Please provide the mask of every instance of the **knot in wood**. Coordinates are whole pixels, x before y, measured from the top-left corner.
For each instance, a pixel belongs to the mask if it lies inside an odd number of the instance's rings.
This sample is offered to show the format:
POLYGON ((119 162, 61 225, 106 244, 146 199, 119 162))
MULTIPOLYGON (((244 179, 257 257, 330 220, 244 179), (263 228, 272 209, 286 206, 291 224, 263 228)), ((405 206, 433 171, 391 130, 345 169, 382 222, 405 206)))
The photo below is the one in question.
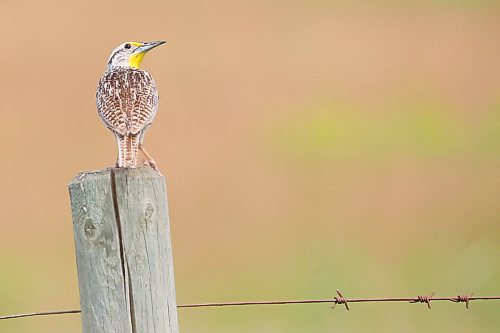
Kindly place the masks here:
POLYGON ((96 226, 93 221, 93 220, 87 217, 85 220, 83 227, 84 232, 87 239, 94 239, 96 235, 96 226))
POLYGON ((144 213, 147 219, 151 218, 154 213, 155 210, 153 205, 151 203, 147 203, 144 209, 144 213))

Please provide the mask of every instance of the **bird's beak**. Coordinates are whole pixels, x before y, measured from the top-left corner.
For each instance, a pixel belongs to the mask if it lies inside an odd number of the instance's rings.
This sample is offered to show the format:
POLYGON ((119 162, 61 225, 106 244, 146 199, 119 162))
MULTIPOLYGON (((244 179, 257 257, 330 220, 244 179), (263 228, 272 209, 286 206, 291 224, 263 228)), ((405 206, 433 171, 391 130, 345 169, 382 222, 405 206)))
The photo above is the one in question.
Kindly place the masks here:
POLYGON ((138 54, 143 54, 158 46, 163 44, 167 42, 165 41, 155 41, 151 42, 148 42, 142 43, 142 45, 137 48, 133 53, 138 54))
POLYGON ((154 42, 150 42, 140 43, 139 47, 130 55, 129 62, 130 67, 138 69, 140 65, 145 54, 150 50, 156 47, 165 43, 167 42, 163 41, 152 41, 154 42))

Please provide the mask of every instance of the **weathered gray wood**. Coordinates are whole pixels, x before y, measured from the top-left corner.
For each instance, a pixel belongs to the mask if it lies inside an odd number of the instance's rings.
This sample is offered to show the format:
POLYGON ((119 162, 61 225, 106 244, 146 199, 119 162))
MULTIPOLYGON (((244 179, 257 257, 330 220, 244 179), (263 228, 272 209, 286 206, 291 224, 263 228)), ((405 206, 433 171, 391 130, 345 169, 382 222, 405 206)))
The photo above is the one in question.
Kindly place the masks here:
POLYGON ((69 187, 73 220, 83 325, 83 333, 178 333, 177 311, 175 298, 174 277, 165 182, 163 176, 147 167, 134 169, 110 169, 94 172, 83 172, 70 182, 69 187))

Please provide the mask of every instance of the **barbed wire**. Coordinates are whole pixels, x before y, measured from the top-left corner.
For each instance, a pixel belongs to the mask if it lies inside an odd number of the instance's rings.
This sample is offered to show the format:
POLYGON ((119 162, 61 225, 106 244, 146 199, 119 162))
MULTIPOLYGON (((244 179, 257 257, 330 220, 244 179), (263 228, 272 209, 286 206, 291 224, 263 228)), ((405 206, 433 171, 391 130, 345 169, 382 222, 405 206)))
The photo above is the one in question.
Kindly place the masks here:
MULTIPOLYGON (((447 301, 455 303, 465 303, 467 310, 471 301, 482 300, 500 300, 500 296, 489 296, 459 295, 452 297, 434 297, 434 292, 430 295, 421 295, 414 297, 397 297, 367 298, 345 298, 341 292, 337 288, 337 295, 331 299, 315 299, 295 300, 249 301, 227 302, 200 303, 179 305, 176 308, 195 308, 218 307, 241 306, 274 305, 302 304, 333 303, 332 310, 336 305, 341 304, 345 306, 346 310, 350 310, 348 303, 355 303, 382 302, 393 302, 420 303, 425 303, 430 310, 431 308, 431 302, 440 301, 447 301)), ((4 316, 0 316, 0 320, 23 318, 41 316, 69 314, 74 314, 81 313, 81 310, 72 310, 50 311, 18 314, 4 316)))

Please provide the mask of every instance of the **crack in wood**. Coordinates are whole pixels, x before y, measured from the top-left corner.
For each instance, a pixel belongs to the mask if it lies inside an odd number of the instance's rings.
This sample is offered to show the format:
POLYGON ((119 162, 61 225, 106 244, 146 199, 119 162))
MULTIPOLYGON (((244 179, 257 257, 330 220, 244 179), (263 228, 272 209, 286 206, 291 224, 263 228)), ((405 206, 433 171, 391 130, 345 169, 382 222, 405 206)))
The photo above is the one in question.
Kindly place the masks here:
POLYGON ((134 303, 132 286, 131 279, 130 268, 127 261, 126 270, 127 270, 128 284, 128 288, 130 299, 130 309, 131 319, 132 333, 137 333, 135 313, 134 303))
POLYGON ((120 255, 122 274, 124 282, 124 292, 125 298, 129 304, 132 333, 136 333, 136 327, 134 309, 131 280, 130 279, 130 270, 127 262, 125 256, 125 252, 123 243, 122 228, 119 210, 117 193, 116 186, 116 176, 115 172, 111 168, 110 177, 110 182, 111 186, 113 203, 115 215, 115 220, 117 227, 118 238, 120 251, 120 255))

